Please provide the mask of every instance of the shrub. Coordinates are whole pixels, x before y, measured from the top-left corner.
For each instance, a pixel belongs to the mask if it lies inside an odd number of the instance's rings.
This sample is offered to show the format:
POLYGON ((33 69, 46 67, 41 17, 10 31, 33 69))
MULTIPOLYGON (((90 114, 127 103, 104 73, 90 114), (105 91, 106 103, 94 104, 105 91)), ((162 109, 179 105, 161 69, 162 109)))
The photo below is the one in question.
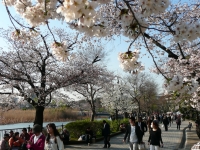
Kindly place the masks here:
MULTIPOLYGON (((103 125, 102 120, 96 120, 92 122, 88 120, 78 120, 80 121, 71 122, 66 125, 65 124, 65 128, 70 132, 70 138, 73 139, 78 139, 81 135, 85 134, 86 129, 89 127, 90 127, 96 136, 97 137, 101 137, 102 135, 102 131, 103 125)), ((120 123, 124 123, 126 124, 128 123, 128 119, 124 119, 122 120, 117 120, 113 121, 107 120, 107 123, 111 124, 110 125, 111 132, 114 133, 118 131, 119 131, 119 127, 120 123)))
POLYGON ((102 121, 95 121, 91 122, 88 120, 78 120, 80 121, 71 122, 66 125, 65 128, 67 128, 67 129, 70 133, 70 138, 77 138, 81 135, 85 134, 86 129, 89 127, 93 130, 94 134, 96 134, 96 136, 97 136, 101 135, 102 125, 103 127, 102 121))
POLYGON ((129 120, 127 119, 123 119, 119 120, 115 120, 110 122, 110 127, 112 132, 118 132, 119 131, 119 127, 121 123, 123 123, 127 125, 129 122, 129 120))

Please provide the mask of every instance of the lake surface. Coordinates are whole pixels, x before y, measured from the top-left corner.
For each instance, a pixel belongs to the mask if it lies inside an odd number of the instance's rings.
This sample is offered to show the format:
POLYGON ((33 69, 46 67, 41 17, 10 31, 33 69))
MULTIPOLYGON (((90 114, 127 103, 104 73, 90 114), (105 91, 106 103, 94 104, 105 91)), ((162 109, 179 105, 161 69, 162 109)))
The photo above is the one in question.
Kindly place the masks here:
MULTIPOLYGON (((10 124, 4 125, 0 125, 0 130, 9 129, 22 128, 26 128, 30 127, 28 126, 33 127, 33 123, 19 123, 15 124, 10 124)), ((62 124, 65 125, 70 122, 72 121, 68 121, 66 122, 52 122, 55 123, 56 126, 61 126, 62 124)), ((49 123, 51 122, 44 122, 43 125, 44 127, 49 123)))

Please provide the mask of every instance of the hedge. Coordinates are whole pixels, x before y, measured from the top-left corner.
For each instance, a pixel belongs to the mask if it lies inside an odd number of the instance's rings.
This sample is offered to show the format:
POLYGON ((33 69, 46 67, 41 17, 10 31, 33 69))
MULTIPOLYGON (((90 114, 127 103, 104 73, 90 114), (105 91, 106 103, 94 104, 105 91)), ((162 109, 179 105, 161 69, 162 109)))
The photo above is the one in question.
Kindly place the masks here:
MULTIPOLYGON (((86 129, 89 127, 90 127, 96 136, 96 137, 100 137, 102 136, 102 132, 103 124, 102 120, 96 120, 92 122, 88 120, 79 120, 77 121, 68 123, 65 127, 70 133, 70 139, 78 139, 81 135, 85 134, 86 129)), ((115 132, 119 131, 120 122, 121 123, 129 124, 128 123, 128 119, 125 119, 121 120, 116 120, 114 121, 106 120, 110 125, 111 133, 115 133, 115 132)))

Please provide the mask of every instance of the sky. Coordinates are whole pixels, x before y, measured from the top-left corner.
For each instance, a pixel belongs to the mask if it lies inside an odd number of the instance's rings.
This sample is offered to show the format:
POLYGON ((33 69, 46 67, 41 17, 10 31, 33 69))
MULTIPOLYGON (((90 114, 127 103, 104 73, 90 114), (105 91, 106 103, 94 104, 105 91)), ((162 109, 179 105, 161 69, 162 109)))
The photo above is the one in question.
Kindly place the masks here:
MULTIPOLYGON (((122 75, 126 75, 128 73, 124 73, 124 72, 119 66, 118 56, 119 52, 123 52, 127 51, 128 47, 129 47, 129 43, 126 43, 123 37, 119 38, 115 38, 117 39, 114 41, 108 42, 104 41, 105 45, 105 49, 109 51, 108 62, 106 63, 109 70, 115 71, 116 74, 122 75)), ((159 85, 159 88, 162 88, 163 81, 163 77, 161 75, 157 75, 153 73, 152 73, 148 70, 153 66, 153 62, 150 56, 148 59, 148 53, 145 57, 144 55, 141 60, 140 60, 145 67, 145 72, 149 73, 152 77, 153 76, 156 81, 159 85)), ((4 5, 0 4, 0 12, 1 16, 0 21, 0 28, 7 28, 8 26, 12 26, 5 9, 4 5)), ((4 44, 1 38, 0 41, 1 46, 4 45, 4 44)), ((187 2, 189 0, 180 0, 183 2, 187 2)), ((141 53, 145 54, 145 50, 144 51, 143 49, 141 53)), ((58 26, 57 23, 56 25, 58 26)), ((133 50, 132 48, 131 50, 133 50)))

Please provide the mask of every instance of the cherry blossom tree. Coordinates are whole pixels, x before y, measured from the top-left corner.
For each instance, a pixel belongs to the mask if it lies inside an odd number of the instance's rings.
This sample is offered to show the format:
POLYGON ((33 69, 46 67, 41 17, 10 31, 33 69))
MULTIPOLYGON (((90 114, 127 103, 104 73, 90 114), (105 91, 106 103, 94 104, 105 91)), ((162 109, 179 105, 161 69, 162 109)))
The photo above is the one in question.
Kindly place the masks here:
MULTIPOLYGON (((119 54, 119 59, 122 69, 127 72, 136 73, 144 69, 142 62, 139 62, 140 53, 141 49, 145 49, 147 53, 151 56, 155 66, 151 71, 161 74, 166 80, 165 86, 167 91, 171 91, 181 93, 187 92, 192 95, 191 101, 195 103, 193 107, 200 108, 200 104, 198 103, 200 87, 199 89, 200 76, 199 65, 199 51, 200 24, 199 20, 200 8, 200 4, 199 0, 188 1, 183 3, 182 1, 159 0, 75 0, 6 0, 2 0, 5 6, 10 20, 15 29, 14 35, 17 40, 21 33, 19 26, 35 31, 39 26, 44 25, 51 31, 50 25, 50 20, 55 19, 64 21, 68 24, 68 28, 78 31, 85 34, 90 37, 96 36, 101 37, 110 38, 123 35, 125 37, 127 37, 130 44, 128 50, 125 50, 119 54), (9 7, 14 7, 16 12, 29 24, 25 25, 18 21, 11 12, 9 7)), ((57 43, 55 38, 52 42, 54 47, 65 47, 65 43, 57 43)), ((57 49, 57 53, 63 53, 63 48, 57 49)))
POLYGON ((82 58, 84 60, 90 64, 92 63, 94 68, 98 68, 98 74, 94 80, 86 84, 71 86, 70 89, 75 92, 74 95, 74 96, 79 97, 83 97, 81 98, 86 100, 85 101, 89 104, 91 112, 91 121, 94 121, 94 119, 96 112, 96 106, 95 101, 102 98, 104 92, 105 93, 108 89, 109 91, 109 87, 112 86, 112 81, 113 81, 115 76, 114 76, 113 72, 108 71, 106 67, 104 65, 103 66, 106 55, 105 51, 99 42, 96 44, 92 44, 88 46, 85 47, 85 50, 81 51, 78 51, 78 53, 82 58))
POLYGON ((124 90, 129 96, 132 102, 132 103, 136 103, 138 109, 137 110, 139 116, 141 113, 141 111, 145 111, 149 110, 146 108, 150 108, 150 105, 152 105, 152 102, 156 102, 153 100, 157 99, 158 93, 158 89, 157 84, 153 81, 154 79, 149 76, 150 75, 143 73, 139 73, 141 74, 137 74, 129 76, 126 79, 127 86, 125 86, 124 90))
POLYGON ((85 102, 89 103, 91 112, 92 112, 90 121, 94 121, 94 118, 96 113, 96 109, 95 102, 96 100, 101 98, 103 94, 109 87, 113 78, 113 75, 110 73, 104 68, 102 68, 101 73, 98 78, 95 79, 97 80, 86 84, 81 84, 83 85, 76 86, 73 88, 76 93, 78 93, 75 95, 80 96, 80 95, 87 101, 85 102))
POLYGON ((126 84, 118 75, 117 80, 118 81, 114 81, 112 86, 110 86, 109 90, 107 90, 104 94, 101 102, 103 107, 104 107, 113 114, 114 112, 115 116, 115 119, 118 119, 118 115, 120 114, 124 115, 125 119, 127 117, 127 113, 130 113, 138 107, 137 104, 133 103, 130 97, 126 92, 125 90, 126 84))
POLYGON ((8 49, 4 48, 0 56, 0 67, 1 71, 0 75, 1 79, 0 81, 2 88, 7 88, 8 86, 14 89, 12 95, 14 97, 21 97, 25 101, 29 103, 36 109, 36 113, 35 117, 34 124, 43 124, 43 112, 46 106, 51 103, 53 97, 55 93, 59 92, 59 90, 70 85, 87 84, 93 81, 94 78, 97 78, 97 74, 99 70, 98 67, 94 67, 92 63, 85 61, 78 55, 65 56, 66 54, 59 54, 54 53, 54 49, 56 48, 60 49, 65 48, 68 52, 74 49, 75 45, 79 46, 79 39, 78 35, 68 34, 61 29, 55 29, 54 34, 60 39, 56 47, 51 45, 51 36, 47 33, 41 34, 37 34, 33 31, 32 35, 26 33, 28 32, 21 32, 18 34, 22 34, 22 39, 16 40, 10 36, 12 30, 1 30, 1 37, 5 39, 7 44, 8 49), (65 61, 62 62, 57 60, 64 55, 65 61), (68 43, 67 46, 63 43, 68 43))

